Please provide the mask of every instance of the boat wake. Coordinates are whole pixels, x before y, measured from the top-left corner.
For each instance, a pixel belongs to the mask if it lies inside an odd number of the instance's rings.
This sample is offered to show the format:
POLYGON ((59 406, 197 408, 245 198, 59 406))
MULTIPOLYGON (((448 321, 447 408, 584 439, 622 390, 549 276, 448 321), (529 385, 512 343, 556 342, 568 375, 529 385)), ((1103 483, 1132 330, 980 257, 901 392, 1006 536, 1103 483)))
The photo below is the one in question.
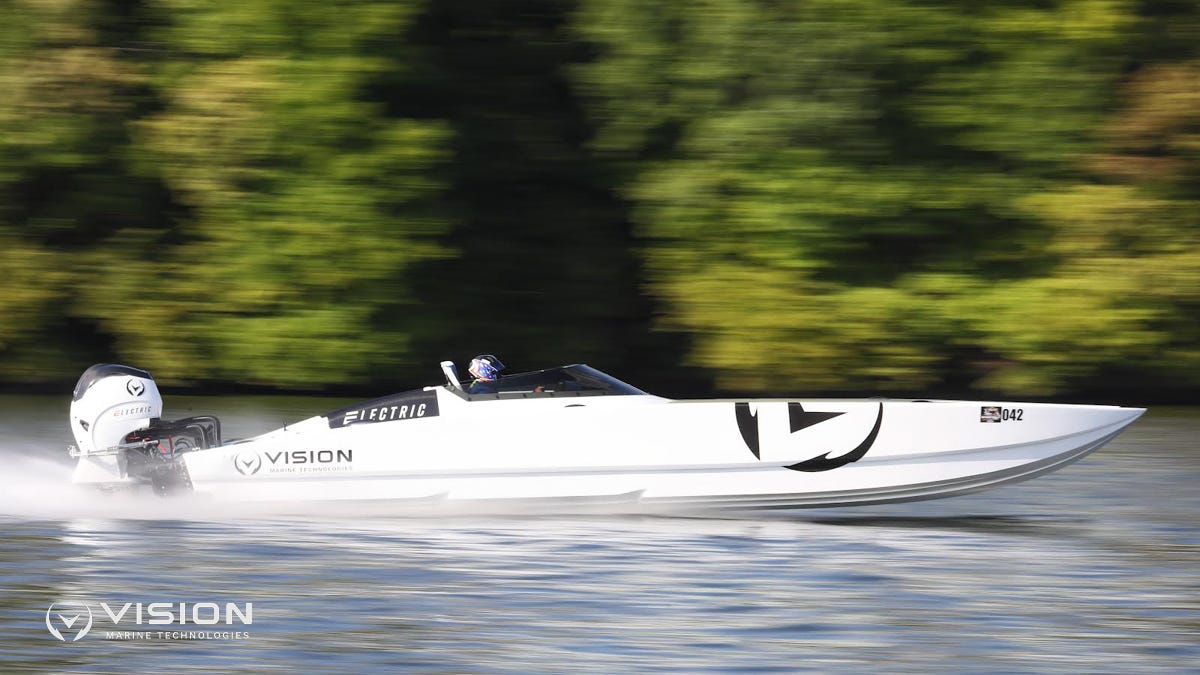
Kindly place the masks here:
MULTIPOLYGON (((225 522, 265 520, 344 521, 348 520, 400 518, 416 520, 474 518, 485 516, 558 516, 568 513, 597 516, 646 515, 623 501, 595 500, 573 504, 569 510, 560 502, 509 503, 501 510, 490 500, 449 503, 437 498, 424 500, 355 500, 270 502, 259 501, 224 502, 203 494, 185 493, 161 496, 144 487, 136 490, 101 492, 95 486, 75 484, 71 481, 72 467, 45 455, 30 455, 28 447, 17 448, 0 446, 0 455, 7 470, 0 475, 0 521, 126 520, 225 522)), ((692 514, 691 510, 681 507, 657 509, 659 515, 692 514)))
POLYGON ((279 515, 268 510, 267 505, 219 504, 196 495, 187 494, 163 498, 148 491, 103 493, 91 486, 74 484, 71 480, 72 466, 46 457, 26 454, 27 450, 0 446, 0 457, 4 458, 5 471, 0 476, 0 519, 24 521, 35 520, 210 520, 225 521, 279 515))
POLYGON ((77 516, 82 512, 87 513, 89 502, 95 498, 95 492, 84 487, 72 484, 70 479, 72 467, 47 458, 23 455, 11 448, 0 448, 0 456, 5 457, 5 471, 0 474, 0 517, 22 519, 35 519, 77 516))

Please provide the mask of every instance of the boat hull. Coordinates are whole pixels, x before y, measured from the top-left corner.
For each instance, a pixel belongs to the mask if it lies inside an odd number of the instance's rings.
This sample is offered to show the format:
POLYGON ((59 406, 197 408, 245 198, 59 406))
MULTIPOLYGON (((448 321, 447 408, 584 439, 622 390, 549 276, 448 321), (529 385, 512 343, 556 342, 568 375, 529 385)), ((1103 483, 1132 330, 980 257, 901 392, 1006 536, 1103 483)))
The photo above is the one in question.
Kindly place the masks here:
POLYGON ((1104 445, 1145 411, 1137 408, 992 402, 934 401, 672 401, 650 396, 474 401, 441 387, 427 390, 436 398, 436 415, 384 420, 378 423, 343 425, 346 417, 317 417, 248 441, 189 453, 182 458, 194 492, 221 500, 254 502, 391 501, 398 510, 452 508, 519 509, 532 504, 552 505, 553 512, 597 509, 653 512, 681 508, 805 508, 912 501, 960 495, 1034 477, 1065 466, 1104 445))

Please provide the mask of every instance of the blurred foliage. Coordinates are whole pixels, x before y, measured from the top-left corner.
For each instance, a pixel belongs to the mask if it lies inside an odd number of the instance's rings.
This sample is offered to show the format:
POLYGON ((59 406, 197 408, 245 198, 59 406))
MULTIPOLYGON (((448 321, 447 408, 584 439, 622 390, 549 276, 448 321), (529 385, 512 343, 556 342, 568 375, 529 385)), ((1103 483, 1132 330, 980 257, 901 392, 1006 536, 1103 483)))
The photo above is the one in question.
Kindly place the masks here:
POLYGON ((680 7, 606 0, 586 3, 578 26, 597 46, 600 57, 578 69, 580 84, 600 123, 595 148, 627 167, 626 190, 645 249, 648 288, 666 302, 662 325, 696 336, 691 363, 716 370, 723 388, 780 391, 780 379, 828 389, 915 390, 952 382, 1013 393, 1049 394, 1075 387, 1098 387, 1109 373, 1195 386, 1198 247, 1195 182, 1172 194, 1149 190, 1134 162, 1163 159, 1162 146, 1174 149, 1158 167, 1182 178, 1200 166, 1188 151, 1200 80, 1182 63, 1148 67, 1128 55, 1148 20, 1134 4, 1090 1, 1046 3, 883 3, 872 0, 778 4, 718 0, 680 7))
POLYGON ((358 386, 429 380, 438 360, 496 352, 517 370, 583 360, 671 394, 708 385, 745 392, 986 390, 1021 396, 1136 388, 1191 391, 1200 378, 1200 6, 1175 0, 1015 2, 837 0, 791 3, 710 0, 688 4, 618 0, 455 0, 417 5, 371 0, 325 3, 272 0, 220 4, 170 0, 16 0, 0 32, 0 379, 25 382, 62 381, 98 359, 149 367, 164 382, 256 384, 289 387, 358 386))
POLYGON ((145 280, 124 276, 121 255, 100 254, 101 278, 84 292, 81 310, 118 338, 117 349, 157 364, 155 372, 169 379, 199 378, 290 385, 361 381, 376 364, 366 354, 407 353, 408 327, 422 320, 404 277, 414 263, 446 254, 436 239, 446 228, 435 203, 441 186, 431 175, 446 159, 446 129, 440 123, 386 118, 380 104, 361 100, 363 89, 396 66, 370 53, 372 45, 404 30, 410 16, 391 2, 362 2, 349 7, 316 5, 297 16, 292 2, 259 2, 233 8, 171 1, 155 8, 171 22, 151 35, 155 41, 176 46, 156 64, 156 74, 164 79, 162 108, 136 123, 135 145, 188 213, 167 232, 122 232, 116 249, 154 251, 153 293, 147 294, 145 280), (137 308, 142 325, 135 330, 123 329, 129 308, 137 308))

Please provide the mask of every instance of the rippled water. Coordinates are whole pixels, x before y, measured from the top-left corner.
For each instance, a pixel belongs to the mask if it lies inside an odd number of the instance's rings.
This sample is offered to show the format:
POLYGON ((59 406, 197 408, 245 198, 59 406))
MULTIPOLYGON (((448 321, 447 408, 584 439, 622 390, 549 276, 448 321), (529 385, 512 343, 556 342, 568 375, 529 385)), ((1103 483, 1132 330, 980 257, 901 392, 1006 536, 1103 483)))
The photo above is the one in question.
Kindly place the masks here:
MULTIPOLYGON (((1197 672, 1200 661, 1200 453, 1195 441, 1200 425, 1193 409, 1153 410, 1110 446, 1059 473, 978 495, 917 504, 765 514, 752 517, 522 517, 391 518, 315 512, 284 518, 203 508, 182 516, 152 499, 115 509, 105 500, 65 488, 65 402, 55 400, 0 398, 1 457, 8 468, 0 482, 0 670, 73 672, 182 670, 224 672, 827 672, 1197 672), (78 642, 59 642, 45 628, 47 607, 63 599, 96 603, 204 602, 253 604, 253 622, 243 639, 111 640, 98 627, 78 642)), ((269 399, 170 400, 172 416, 211 411, 221 414, 228 436, 251 434, 333 407, 328 401, 269 399)))

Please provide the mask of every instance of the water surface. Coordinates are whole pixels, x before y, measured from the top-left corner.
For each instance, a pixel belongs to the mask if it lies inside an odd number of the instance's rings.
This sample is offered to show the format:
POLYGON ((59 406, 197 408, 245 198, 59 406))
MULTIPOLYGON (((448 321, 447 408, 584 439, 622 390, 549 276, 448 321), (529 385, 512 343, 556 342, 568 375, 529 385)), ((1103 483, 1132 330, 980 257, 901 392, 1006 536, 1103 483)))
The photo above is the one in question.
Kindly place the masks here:
MULTIPOLYGON (((975 495, 925 503, 731 517, 499 517, 405 518, 314 512, 284 517, 200 507, 184 515, 150 499, 116 509, 99 497, 74 493, 62 483, 66 473, 66 401, 55 399, 0 397, 0 457, 8 468, 0 482, 0 671, 78 672, 187 670, 193 672, 864 672, 1200 672, 1200 454, 1194 440, 1200 432, 1195 409, 1155 409, 1102 451, 1053 475, 975 495), (110 640, 98 629, 77 642, 58 642, 45 628, 49 603, 73 599, 96 603, 176 602, 253 603, 253 622, 241 639, 110 640)), ((216 412, 228 437, 251 435, 337 406, 339 402, 305 399, 169 399, 169 417, 216 412)))

